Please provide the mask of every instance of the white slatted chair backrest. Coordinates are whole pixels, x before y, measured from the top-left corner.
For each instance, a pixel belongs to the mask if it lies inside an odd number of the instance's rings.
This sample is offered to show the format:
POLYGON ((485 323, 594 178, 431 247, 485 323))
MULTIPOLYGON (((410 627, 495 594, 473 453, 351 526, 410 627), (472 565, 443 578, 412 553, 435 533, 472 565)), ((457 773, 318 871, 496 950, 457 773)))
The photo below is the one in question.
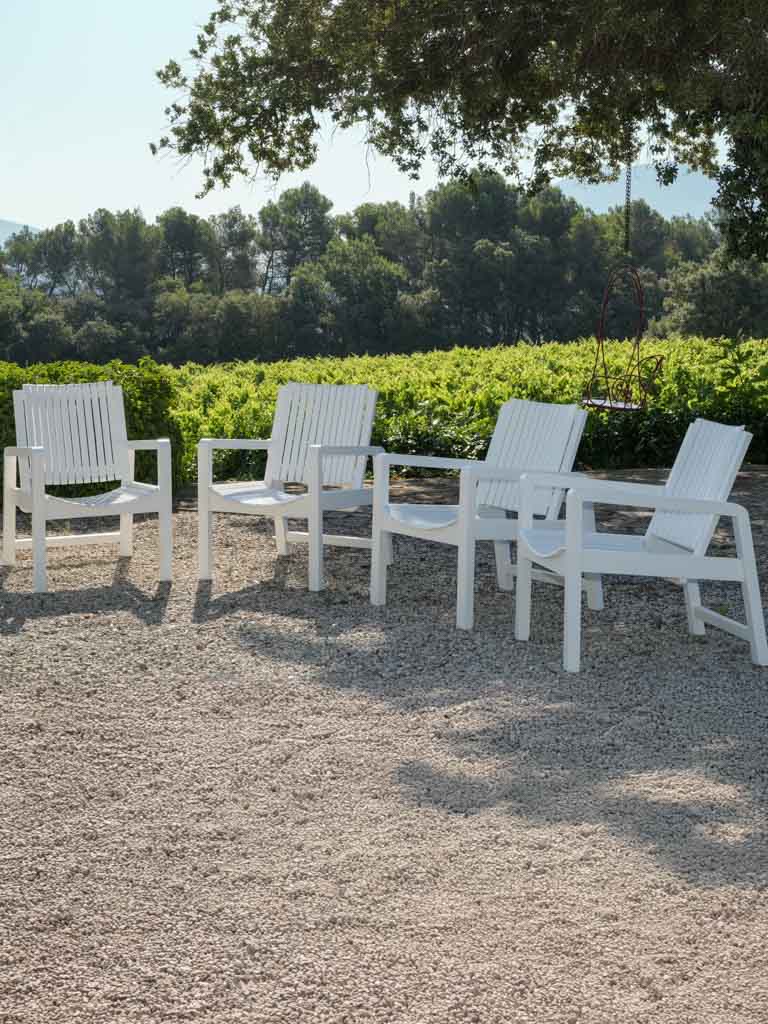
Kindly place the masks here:
MULTIPOLYGON (((551 472, 571 472, 587 417, 587 412, 574 405, 563 405, 511 399, 501 407, 485 461, 488 465, 551 472)), ((516 511, 519 507, 519 484, 496 481, 482 482, 478 488, 478 504, 516 511)), ((534 512, 539 515, 556 514, 553 505, 554 492, 537 491, 534 512)))
MULTIPOLYGON (((127 434, 122 389, 107 381, 93 383, 61 385, 23 385, 22 390, 13 392, 17 442, 19 446, 42 446, 46 451, 45 483, 49 486, 124 480, 128 472, 127 434)), ((30 467, 28 459, 21 459, 20 466, 22 488, 29 488, 30 467)))
MULTIPOLYGON (((279 388, 272 430, 272 445, 269 451, 265 477, 271 483, 308 483, 308 449, 310 444, 369 446, 378 393, 364 385, 335 385, 289 383, 279 388)), ((322 475, 324 484, 356 488, 362 487, 366 461, 363 457, 335 456, 323 460, 322 475)))
MULTIPOLYGON (((728 426, 698 418, 689 426, 666 483, 665 490, 671 497, 692 498, 719 501, 727 500, 752 438, 741 426, 728 426)), ((718 517, 708 515, 657 511, 649 524, 647 538, 656 538, 689 550, 696 554, 704 554, 710 542, 718 517)))

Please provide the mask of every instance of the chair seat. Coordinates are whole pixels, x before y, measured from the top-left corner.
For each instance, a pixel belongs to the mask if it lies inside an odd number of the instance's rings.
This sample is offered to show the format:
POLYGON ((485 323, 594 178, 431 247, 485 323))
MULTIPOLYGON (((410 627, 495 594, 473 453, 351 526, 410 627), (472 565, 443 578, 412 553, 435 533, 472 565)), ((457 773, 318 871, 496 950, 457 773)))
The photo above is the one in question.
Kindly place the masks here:
POLYGON ((456 523, 458 519, 459 509, 456 505, 400 504, 387 504, 386 509, 387 516, 408 527, 422 529, 441 529, 456 523))
MULTIPOLYGON (((100 494, 78 497, 62 497, 45 493, 46 518, 74 518, 85 515, 117 515, 125 513, 133 514, 143 511, 139 506, 149 505, 156 511, 157 499, 160 494, 159 487, 152 485, 133 482, 100 494)), ((32 501, 31 494, 25 491, 18 491, 16 500, 22 511, 31 512, 32 501)))
MULTIPOLYGON (((538 526, 520 531, 520 537, 534 555, 544 559, 553 558, 565 552, 565 527, 554 525, 538 526)), ((640 552, 646 549, 645 536, 605 532, 585 532, 581 550, 590 551, 640 552)))
POLYGON ((210 486, 211 494, 228 503, 233 503, 252 508, 270 508, 296 502, 305 498, 304 493, 288 493, 279 488, 270 487, 264 482, 252 481, 250 482, 220 483, 210 486))

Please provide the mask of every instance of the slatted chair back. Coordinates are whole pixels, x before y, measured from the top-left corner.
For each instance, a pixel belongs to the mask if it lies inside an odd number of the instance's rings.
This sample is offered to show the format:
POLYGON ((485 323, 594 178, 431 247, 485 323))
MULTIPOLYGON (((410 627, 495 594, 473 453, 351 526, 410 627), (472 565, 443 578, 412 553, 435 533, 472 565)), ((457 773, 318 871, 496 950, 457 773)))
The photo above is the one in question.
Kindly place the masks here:
MULTIPOLYGON (((272 445, 269 452, 265 476, 268 481, 284 483, 308 483, 308 464, 309 444, 369 446, 378 393, 364 385, 335 385, 288 383, 279 389, 272 431, 272 445)), ((356 488, 362 487, 366 459, 362 457, 334 456, 323 460, 322 475, 324 484, 356 488)))
MULTIPOLYGON (((46 449, 45 485, 65 485, 123 480, 128 472, 127 437, 122 388, 107 382, 60 385, 23 385, 22 390, 13 392, 17 445, 22 446, 42 446, 46 449)), ((21 488, 28 489, 30 480, 29 459, 20 459, 21 488)))
MULTIPOLYGON (((513 399, 501 407, 485 461, 490 465, 506 468, 518 468, 551 472, 569 472, 572 468, 588 413, 575 405, 560 405, 513 399)), ((519 508, 519 486, 515 483, 490 481, 481 483, 478 488, 478 503, 511 511, 519 508)), ((535 512, 543 516, 553 510, 552 494, 546 491, 537 492, 535 512)))
MULTIPOLYGON (((698 418, 689 426, 664 488, 671 497, 726 501, 753 436, 740 426, 727 426, 698 418)), ((646 536, 668 542, 698 554, 705 554, 718 519, 710 515, 657 511, 650 522, 646 536)))

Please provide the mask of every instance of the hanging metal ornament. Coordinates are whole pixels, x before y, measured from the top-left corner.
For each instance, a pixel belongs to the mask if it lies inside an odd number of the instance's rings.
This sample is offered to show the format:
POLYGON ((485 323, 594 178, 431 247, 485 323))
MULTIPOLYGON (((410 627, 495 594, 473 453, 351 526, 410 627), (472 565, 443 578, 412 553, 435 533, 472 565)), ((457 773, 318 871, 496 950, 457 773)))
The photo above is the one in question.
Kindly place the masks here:
POLYGON ((640 348, 646 325, 644 293, 640 277, 631 260, 631 162, 626 162, 624 232, 624 259, 610 270, 602 301, 600 318, 596 334, 597 342, 593 371, 582 400, 584 406, 607 411, 641 411, 646 408, 649 395, 662 366, 663 357, 656 355, 642 358, 640 348), (623 371, 611 373, 607 364, 605 348, 608 315, 611 299, 622 287, 630 293, 636 308, 636 324, 629 359, 623 371))

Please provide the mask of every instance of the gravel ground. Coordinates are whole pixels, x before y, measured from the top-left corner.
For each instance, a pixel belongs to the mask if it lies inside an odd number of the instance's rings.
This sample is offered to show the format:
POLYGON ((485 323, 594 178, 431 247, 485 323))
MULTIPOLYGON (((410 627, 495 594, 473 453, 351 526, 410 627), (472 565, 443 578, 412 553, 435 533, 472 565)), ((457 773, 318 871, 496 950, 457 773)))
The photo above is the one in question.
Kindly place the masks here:
MULTIPOLYGON (((513 597, 495 590, 490 545, 480 545, 476 631, 467 635, 453 630, 454 553, 400 538, 386 610, 367 604, 368 553, 339 548, 327 556, 328 591, 307 594, 305 551, 277 560, 268 525, 250 519, 217 519, 218 572, 212 588, 195 582, 195 511, 182 505, 176 516, 175 580, 170 587, 156 584, 155 523, 138 524, 134 559, 116 562, 112 548, 52 550, 49 595, 32 596, 29 555, 2 573, 0 604, 2 711, 0 750, 0 1023, 333 1022, 632 1024, 757 1024, 768 1020, 768 828, 768 671, 751 666, 746 645, 726 635, 688 636, 681 593, 661 582, 608 581, 604 613, 585 612, 584 672, 574 677, 560 672, 561 592, 536 586, 532 642, 512 639, 513 597)), ((760 469, 740 476, 734 495, 752 507, 763 581, 768 585, 767 473, 760 469)), ((740 607, 733 587, 708 586, 704 598, 717 607, 740 607)), ((449 498, 453 484, 421 482, 405 489, 449 498)), ((643 519, 617 516, 624 526, 641 528, 643 519)))

